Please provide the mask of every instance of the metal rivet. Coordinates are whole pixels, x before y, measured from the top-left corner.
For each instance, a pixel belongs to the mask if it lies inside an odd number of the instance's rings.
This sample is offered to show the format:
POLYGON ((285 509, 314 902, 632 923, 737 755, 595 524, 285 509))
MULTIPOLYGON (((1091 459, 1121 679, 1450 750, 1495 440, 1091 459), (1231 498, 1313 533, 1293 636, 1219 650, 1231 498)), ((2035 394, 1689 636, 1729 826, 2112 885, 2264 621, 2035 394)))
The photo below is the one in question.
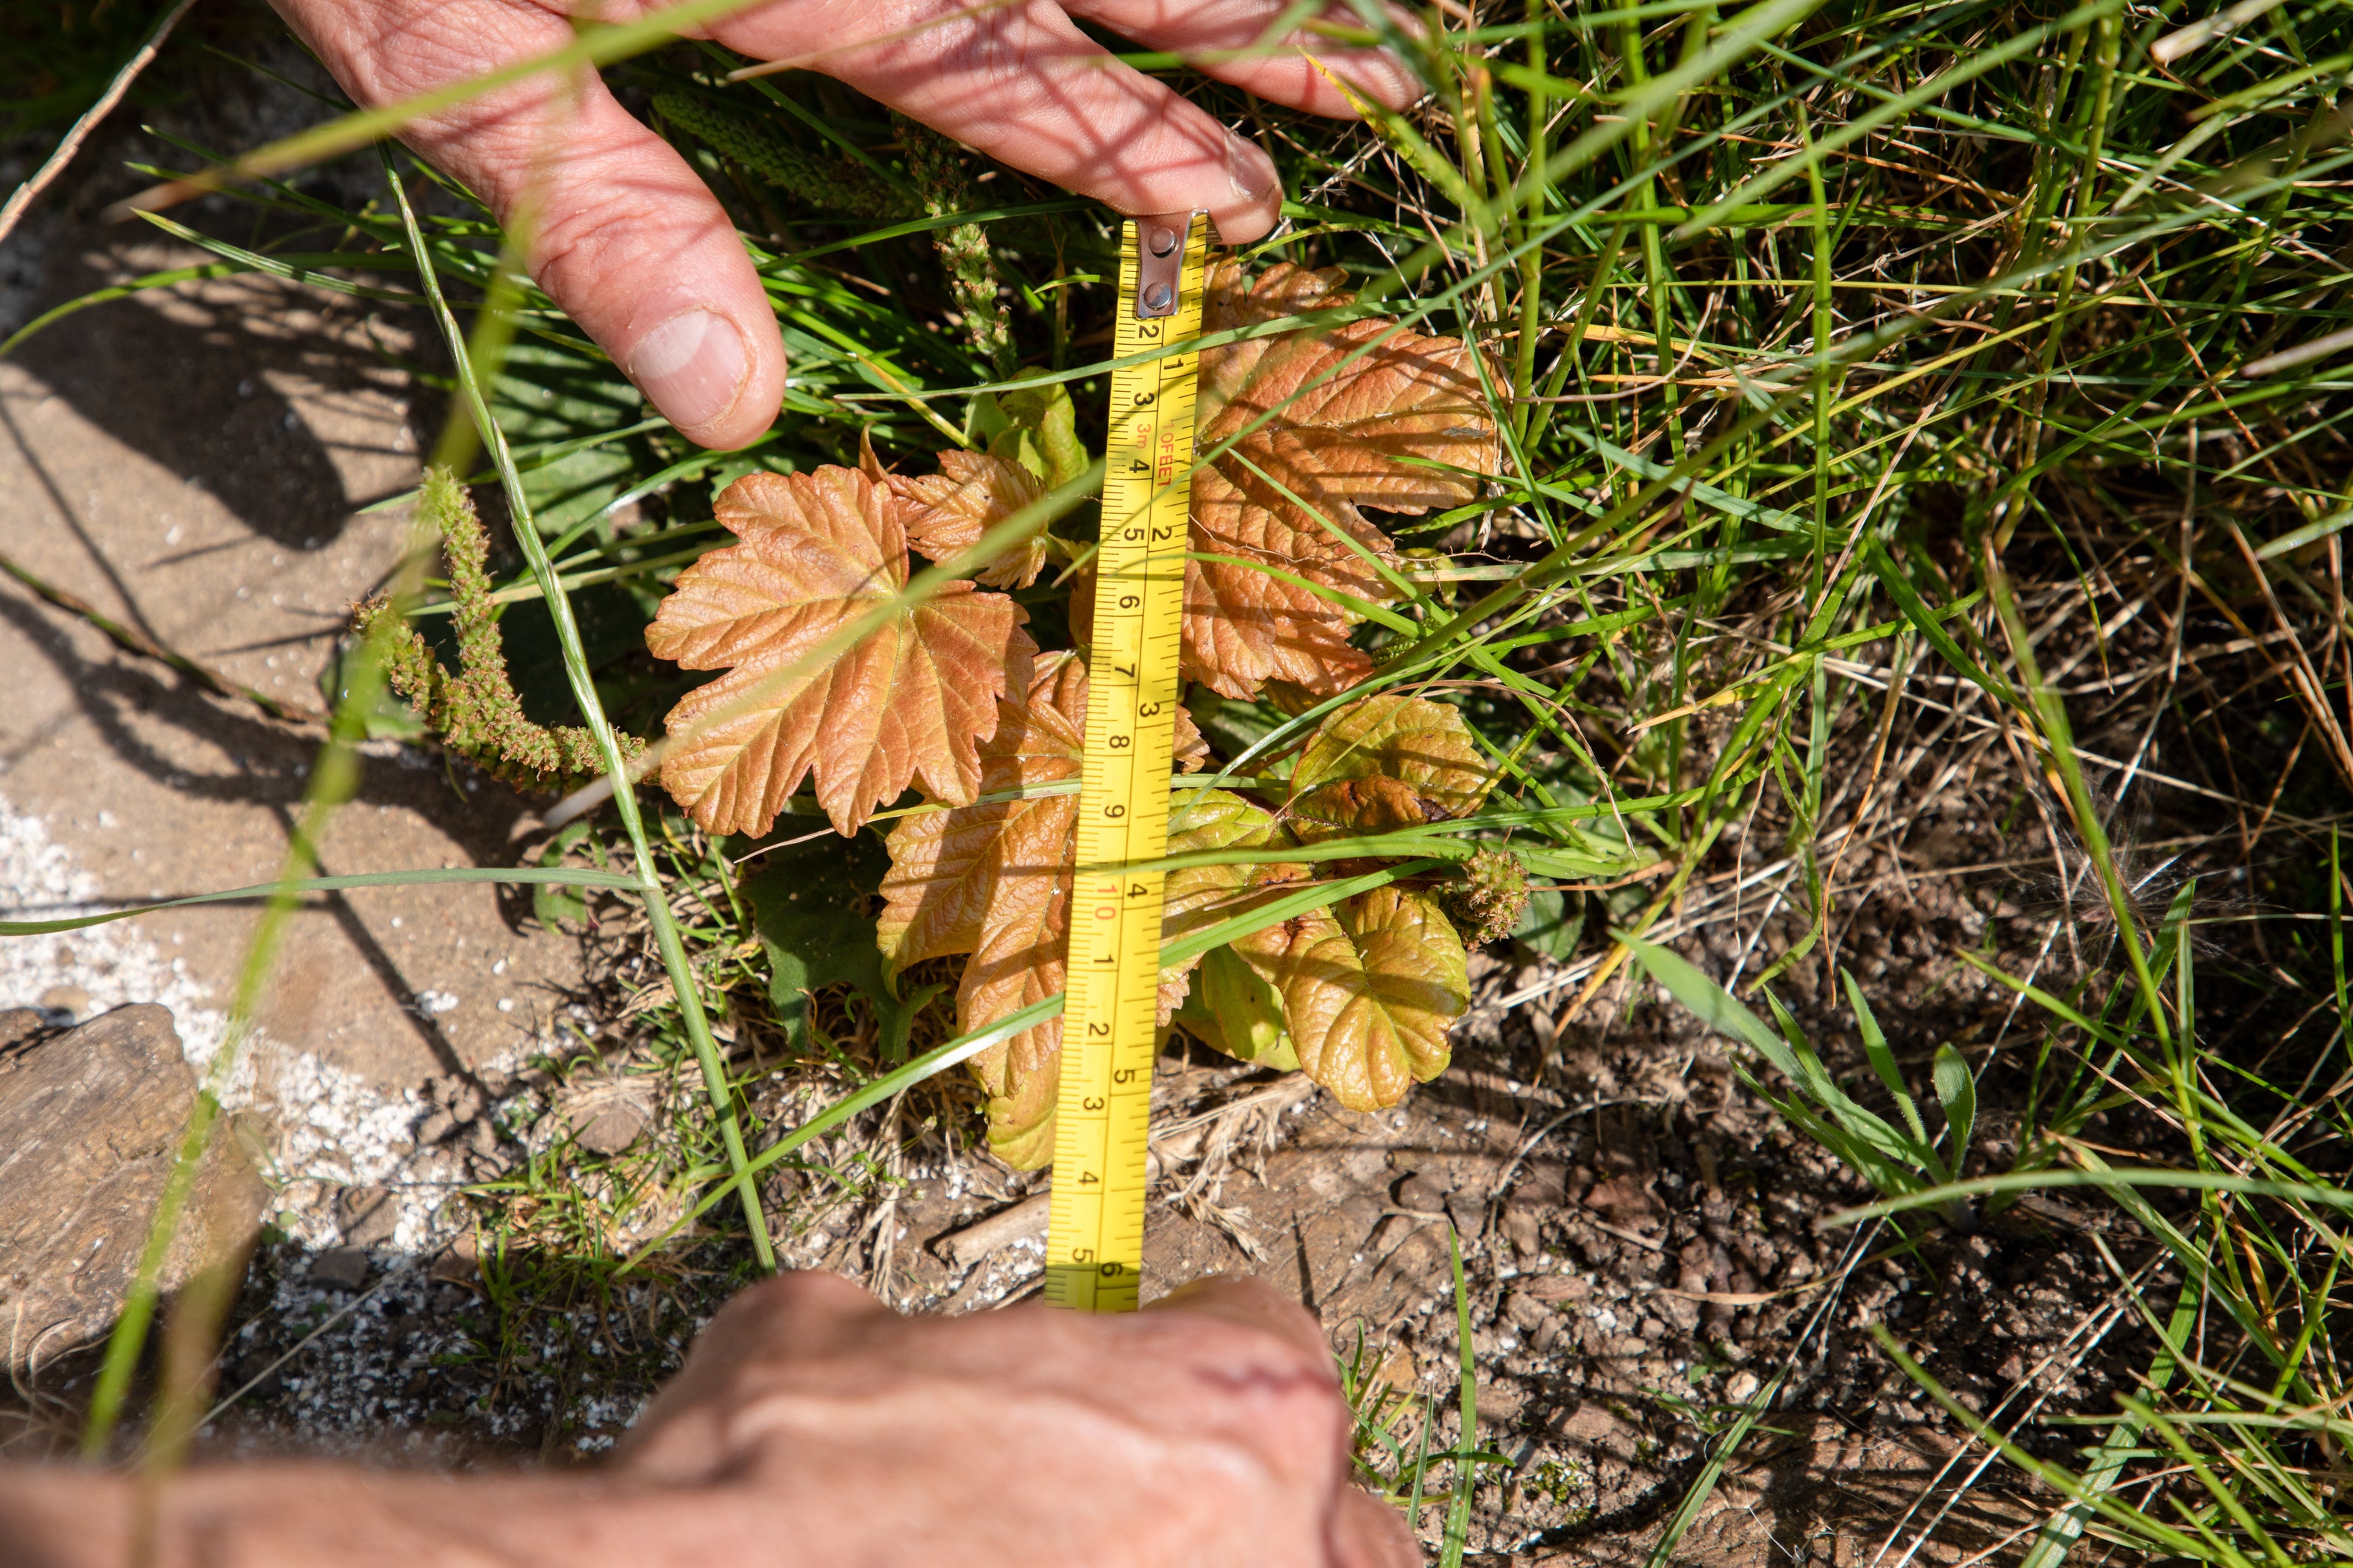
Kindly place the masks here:
POLYGON ((1172 290, 1166 283, 1155 282, 1144 289, 1143 300, 1145 309, 1156 311, 1167 310, 1173 299, 1172 290))
POLYGON ((1166 228, 1153 230, 1149 240, 1151 252, 1155 257, 1166 257, 1176 250, 1180 237, 1174 230, 1166 228))

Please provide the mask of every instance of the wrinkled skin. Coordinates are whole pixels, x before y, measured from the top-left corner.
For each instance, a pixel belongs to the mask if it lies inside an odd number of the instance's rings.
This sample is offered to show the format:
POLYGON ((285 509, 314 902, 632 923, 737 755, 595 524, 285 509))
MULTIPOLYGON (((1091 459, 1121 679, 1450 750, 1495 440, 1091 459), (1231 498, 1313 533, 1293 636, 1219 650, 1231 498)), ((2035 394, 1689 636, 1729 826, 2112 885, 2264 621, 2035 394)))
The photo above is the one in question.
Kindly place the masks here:
MULTIPOLYGON (((607 1468, 560 1475, 429 1477, 286 1463, 191 1471, 164 1487, 154 1568, 784 1568, 854 1563, 869 1568, 1147 1568, 1247 1563, 1255 1568, 1405 1568, 1421 1559, 1399 1516, 1348 1484, 1348 1415, 1314 1319, 1260 1282, 1228 1278, 1199 1282, 1133 1316, 1091 1318, 1035 1304, 950 1319, 902 1318, 835 1276, 805 1272, 754 1286, 720 1313, 607 1468)), ((13 1568, 116 1568, 129 1558, 132 1483, 97 1471, 0 1468, 0 1560, 13 1568)))
MULTIPOLYGON (((1205 71, 1280 102, 1339 117, 1351 114, 1345 95, 1307 60, 1305 49, 1356 89, 1398 107, 1418 91, 1396 59, 1302 35, 1254 51, 1283 0, 775 0, 693 32, 759 59, 804 62, 1002 162, 1132 214, 1208 208, 1229 244, 1260 237, 1279 216, 1281 190, 1266 154, 1156 81, 1116 61, 1072 21, 1084 16, 1154 49, 1200 54, 1205 71)), ((413 122, 402 135, 419 153, 470 187, 510 226, 529 210, 530 272, 685 435, 709 447, 740 447, 769 427, 781 404, 786 361, 770 305, 723 208, 679 153, 628 114, 593 76, 565 80, 545 73, 413 122)), ((375 108, 566 46, 575 17, 626 23, 663 7, 648 0, 272 0, 358 104, 375 108)))

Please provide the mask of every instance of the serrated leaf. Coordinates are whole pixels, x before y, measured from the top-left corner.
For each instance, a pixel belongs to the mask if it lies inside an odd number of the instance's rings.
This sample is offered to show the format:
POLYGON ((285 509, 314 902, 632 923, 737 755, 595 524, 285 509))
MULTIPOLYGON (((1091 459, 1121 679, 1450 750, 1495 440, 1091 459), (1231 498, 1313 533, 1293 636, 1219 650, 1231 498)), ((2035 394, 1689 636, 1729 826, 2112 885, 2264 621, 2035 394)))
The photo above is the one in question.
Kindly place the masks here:
MULTIPOLYGON (((1010 903, 991 924, 968 963, 958 994, 958 1033, 968 1033, 1061 992, 1065 988, 1069 879, 1037 879, 1046 883, 1044 896, 1010 903)), ((988 1093, 987 1134, 993 1153, 1015 1170, 1036 1169, 1052 1160, 1062 1019, 1056 1017, 1011 1037, 972 1059, 972 1069, 988 1093)))
MULTIPOLYGON (((976 1030, 1062 990, 1078 796, 1065 794, 987 801, 903 817, 885 840, 892 864, 880 887, 887 902, 875 933, 887 970, 894 974, 924 959, 971 952, 957 994, 959 1034, 976 1030)), ((979 748, 979 794, 988 796, 1080 777, 1088 688, 1086 666, 1073 653, 1039 657, 1025 691, 999 700, 996 730, 979 748)), ((990 1094, 989 1133, 993 1151, 1015 1168, 1033 1168, 1050 1160, 1062 1021, 1056 1017, 975 1057, 971 1069, 990 1094)), ((1177 743, 1199 750, 1198 735, 1179 710, 1177 743)))
MULTIPOLYGON (((1397 564, 1392 542, 1357 507, 1415 514, 1471 500, 1496 465, 1495 430, 1469 346, 1458 339, 1423 336, 1376 317, 1329 328, 1251 339, 1202 353, 1196 449, 1208 453, 1231 441, 1193 480, 1184 647, 1185 673, 1227 696, 1249 699, 1269 679, 1283 679, 1325 696, 1363 679, 1371 664, 1345 640, 1358 615, 1306 586, 1259 569, 1269 568, 1376 604, 1395 596, 1372 563, 1397 564)), ((1205 298, 1203 331, 1210 333, 1351 303, 1339 270, 1312 271, 1280 263, 1250 285, 1235 261, 1213 268, 1205 298)))
MULTIPOLYGON (((1039 477, 1018 462, 988 454, 951 450, 939 454, 940 473, 922 476, 887 475, 885 481, 898 503, 911 548, 931 560, 941 563, 975 545, 986 532, 1041 499, 1046 489, 1039 477)), ((1047 560, 1047 519, 1039 516, 1033 533, 996 557, 976 575, 982 584, 997 587, 1026 587, 1036 579, 1047 560)))
POLYGON ((1023 680, 1032 647, 1019 626, 1027 616, 1010 599, 952 582, 930 601, 897 610, 849 650, 797 674, 792 668, 845 628, 882 609, 909 575, 903 534, 889 493, 857 470, 828 466, 807 474, 748 473, 727 489, 714 510, 743 543, 711 552, 681 574, 645 635, 649 650, 690 668, 727 668, 729 673, 687 695, 666 718, 672 745, 660 774, 671 795, 711 833, 764 833, 805 776, 815 773, 817 800, 845 836, 916 783, 933 798, 962 805, 978 793, 978 743, 995 731, 997 697, 1023 680))
POLYGON ((1394 883, 1270 927, 1233 944, 1235 951, 1282 995, 1284 1018, 1303 1071, 1351 1110, 1376 1110, 1398 1103, 1415 1081, 1425 1081, 1443 1070, 1449 1059, 1448 1031, 1468 1005, 1467 961, 1460 939, 1434 900, 1394 883))
MULTIPOLYGON (((926 958, 974 952, 958 990, 958 1031, 969 1033, 1062 988, 1068 894, 1075 852, 1076 795, 1055 795, 987 802, 907 816, 888 836, 891 869, 880 885, 887 905, 877 927, 877 943, 893 973, 926 958)), ((1025 692, 1001 700, 995 731, 980 749, 980 794, 990 795, 1079 777, 1087 689, 1085 666, 1072 654, 1040 657, 1025 692)), ((991 1094, 990 1133, 993 1148, 1020 1169, 1050 1159, 1052 1089, 1062 1026, 1057 1017, 976 1057, 972 1070, 991 1094)))
POLYGON ((1467 725, 1453 708, 1418 698, 1385 694, 1365 699, 1335 712, 1315 731, 1293 771, 1287 818, 1294 835, 1306 844, 1463 817, 1476 810, 1493 776, 1467 725))

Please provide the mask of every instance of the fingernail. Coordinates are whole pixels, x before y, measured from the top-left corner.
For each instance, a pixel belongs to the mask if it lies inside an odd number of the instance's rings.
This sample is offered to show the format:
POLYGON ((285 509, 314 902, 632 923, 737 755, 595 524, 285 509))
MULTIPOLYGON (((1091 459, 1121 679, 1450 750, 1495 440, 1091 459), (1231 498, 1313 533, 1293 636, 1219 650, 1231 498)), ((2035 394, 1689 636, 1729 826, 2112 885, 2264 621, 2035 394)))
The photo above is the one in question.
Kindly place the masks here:
POLYGON ((699 307, 679 314, 655 327, 635 346, 624 371, 672 425, 689 433, 721 419, 733 406, 747 375, 748 359, 742 335, 729 318, 699 307))
POLYGON ((1258 174, 1257 164, 1263 161, 1263 154, 1253 144, 1229 135, 1225 149, 1225 162, 1230 188, 1238 199, 1248 202, 1256 202, 1261 199, 1263 186, 1253 183, 1250 177, 1258 174))

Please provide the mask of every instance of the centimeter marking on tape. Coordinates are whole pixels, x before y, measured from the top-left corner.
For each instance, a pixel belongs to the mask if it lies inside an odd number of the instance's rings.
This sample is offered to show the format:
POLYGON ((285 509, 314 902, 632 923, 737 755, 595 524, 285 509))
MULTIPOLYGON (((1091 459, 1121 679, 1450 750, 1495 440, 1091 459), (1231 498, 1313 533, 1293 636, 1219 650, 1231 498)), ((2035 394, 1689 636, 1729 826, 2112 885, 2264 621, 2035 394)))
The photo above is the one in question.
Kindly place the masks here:
MULTIPOLYGON (((1121 868, 1164 857, 1174 741, 1198 353, 1163 356, 1113 372, 1073 889, 1044 1297, 1075 1310, 1124 1311, 1138 1306, 1165 872, 1121 868)), ((1199 213, 1134 219, 1125 226, 1114 358, 1125 359, 1199 336, 1208 219, 1199 213)))

